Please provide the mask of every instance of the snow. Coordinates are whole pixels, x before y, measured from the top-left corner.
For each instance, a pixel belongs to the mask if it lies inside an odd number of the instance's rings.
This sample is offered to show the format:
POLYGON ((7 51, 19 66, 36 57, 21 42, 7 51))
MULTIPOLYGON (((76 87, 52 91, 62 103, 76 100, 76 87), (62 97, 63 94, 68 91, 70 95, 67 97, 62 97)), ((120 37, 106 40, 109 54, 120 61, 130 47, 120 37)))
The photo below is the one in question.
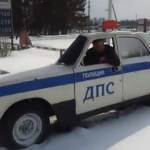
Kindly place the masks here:
MULTIPOLYGON (((52 64, 56 62, 60 56, 60 52, 58 51, 50 51, 42 49, 32 48, 29 49, 20 51, 16 51, 12 52, 11 56, 6 58, 0 58, 0 70, 3 70, 8 72, 15 73, 28 70, 34 69, 46 66, 47 65, 52 64)), ((61 49, 67 49, 75 39, 78 35, 79 34, 73 34, 75 35, 70 35, 52 36, 45 36, 35 37, 31 37, 31 40, 34 46, 51 47, 61 49)), ((14 39, 14 43, 17 44, 19 43, 19 40, 14 39)))
POLYGON ((150 144, 149 140, 150 138, 150 121, 149 116, 150 112, 150 108, 144 107, 139 109, 132 112, 130 112, 118 118, 114 117, 117 115, 113 114, 114 113, 108 115, 108 117, 97 116, 89 119, 90 120, 84 121, 84 125, 81 125, 81 127, 77 127, 70 133, 61 133, 55 135, 51 137, 41 145, 35 145, 27 149, 28 150, 61 150, 59 149, 66 150, 149 150, 150 144), (108 120, 102 120, 102 118, 108 118, 108 120), (85 128, 82 126, 86 125, 87 127, 85 128))
POLYGON ((36 46, 43 46, 44 45, 46 47, 51 47, 59 49, 67 49, 75 39, 58 39, 56 40, 48 40, 50 41, 43 40, 39 41, 41 42, 37 41, 33 41, 33 45, 36 46))
POLYGON ((60 53, 58 52, 42 50, 41 49, 29 48, 31 49, 20 51, 16 51, 12 52, 11 56, 9 57, 4 58, 0 58, 0 70, 9 71, 7 72, 15 73, 28 70, 39 68, 48 65, 52 64, 56 62, 60 56, 60 53))
MULTIPOLYGON (((79 34, 74 34, 72 35, 68 35, 52 36, 46 36, 34 37, 30 37, 32 42, 33 46, 37 46, 50 47, 60 49, 67 49, 75 39, 78 35, 79 34)), ((19 40, 15 40, 14 38, 14 43, 19 44, 19 40)))

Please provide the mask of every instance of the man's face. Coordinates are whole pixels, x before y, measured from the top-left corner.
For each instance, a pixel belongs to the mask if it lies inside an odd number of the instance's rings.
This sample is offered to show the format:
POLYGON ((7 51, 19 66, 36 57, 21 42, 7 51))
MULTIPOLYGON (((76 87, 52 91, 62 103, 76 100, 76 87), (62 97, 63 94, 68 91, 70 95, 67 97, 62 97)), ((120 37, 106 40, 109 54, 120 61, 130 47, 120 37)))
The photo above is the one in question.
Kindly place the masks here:
POLYGON ((97 50, 97 51, 101 53, 102 52, 104 51, 105 46, 103 41, 100 41, 96 43, 92 46, 97 50))

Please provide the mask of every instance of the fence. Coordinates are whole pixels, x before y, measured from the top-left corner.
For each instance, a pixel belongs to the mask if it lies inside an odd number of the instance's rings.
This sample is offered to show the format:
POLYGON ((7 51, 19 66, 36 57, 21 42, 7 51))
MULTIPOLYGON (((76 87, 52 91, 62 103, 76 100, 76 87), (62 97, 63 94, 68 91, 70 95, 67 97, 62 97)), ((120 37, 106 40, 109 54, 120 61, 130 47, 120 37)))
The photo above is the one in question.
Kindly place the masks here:
POLYGON ((9 36, 0 36, 0 56, 3 57, 9 56, 11 54, 12 48, 11 41, 11 37, 9 36))
POLYGON ((66 49, 61 49, 49 47, 45 47, 41 46, 32 45, 33 48, 41 49, 49 51, 57 51, 58 52, 59 50, 60 54, 60 58, 62 56, 66 49))

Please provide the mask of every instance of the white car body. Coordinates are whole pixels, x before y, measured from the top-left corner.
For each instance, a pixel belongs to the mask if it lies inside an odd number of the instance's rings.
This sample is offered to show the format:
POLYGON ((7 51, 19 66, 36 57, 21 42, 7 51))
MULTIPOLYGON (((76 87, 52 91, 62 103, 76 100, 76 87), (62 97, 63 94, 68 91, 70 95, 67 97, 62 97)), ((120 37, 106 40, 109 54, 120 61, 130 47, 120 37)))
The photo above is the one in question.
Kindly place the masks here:
MULTIPOLYGON (((150 75, 150 70, 144 70, 139 72, 135 71, 134 72, 107 77, 105 72, 110 66, 106 64, 97 65, 85 67, 80 67, 79 63, 83 57, 81 55, 78 60, 74 66, 70 66, 68 67, 64 65, 51 65, 44 67, 23 72, 14 74, 1 75, 0 80, 0 118, 10 106, 17 102, 25 99, 36 98, 41 98, 47 101, 52 105, 65 101, 69 100, 76 99, 76 114, 80 114, 96 109, 123 101, 133 98, 141 96, 146 92, 146 90, 142 91, 141 85, 145 85, 147 90, 150 93, 150 86, 146 86, 146 85, 150 85, 146 79, 148 76, 148 72, 150 75), (99 83, 108 83, 113 81, 115 84, 115 88, 114 90, 119 92, 119 94, 108 95, 104 97, 99 101, 89 101, 85 104, 79 100, 83 100, 86 92, 86 87, 91 86, 97 85, 99 83), (80 74, 84 76, 85 73, 93 72, 93 70, 98 72, 105 71, 96 79, 92 80, 86 79, 82 79, 86 81, 83 81, 74 83, 72 79, 73 79, 75 74, 80 74), (50 85, 46 85, 45 82, 54 82, 54 80, 58 80, 50 85), (136 83, 134 82, 140 79, 143 79, 143 82, 136 83), (123 83, 125 86, 129 85, 127 89, 125 88, 122 92, 123 83), (70 76, 70 81, 64 81, 70 76), (137 88, 133 90, 132 84, 137 88), (43 85, 40 87, 38 87, 38 83, 43 85), (127 82, 122 82, 125 80, 127 82), (32 84, 34 86, 31 88, 32 84), (57 90, 59 93, 58 95, 57 90)), ((143 41, 146 47, 150 50, 150 38, 148 34, 142 33, 118 32, 112 32, 108 33, 102 33, 82 34, 88 38, 88 40, 83 50, 84 53, 88 47, 90 42, 95 39, 99 38, 103 38, 121 36, 128 36, 138 38, 143 41)), ((147 61, 150 62, 150 57, 142 57, 144 58, 128 59, 128 62, 122 60, 122 64, 142 63, 147 61)))
POLYGON ((10 73, 5 75, 5 74, 0 76, 0 118, 14 105, 19 102, 20 103, 25 100, 40 99, 44 101, 53 108, 54 113, 60 123, 64 125, 71 124, 75 123, 77 121, 96 114, 113 109, 118 109, 124 105, 131 103, 138 102, 149 98, 150 88, 150 82, 149 78, 150 74, 150 55, 130 58, 124 59, 121 58, 121 51, 118 47, 118 38, 134 38, 140 40, 144 45, 150 53, 150 36, 144 33, 120 32, 110 32, 108 33, 99 33, 83 34, 82 36, 87 39, 81 52, 74 64, 70 65, 57 64, 50 65, 40 68, 13 74, 10 73), (114 68, 107 64, 100 64, 89 66, 82 66, 80 65, 87 50, 93 40, 104 38, 113 38, 114 42, 115 49, 120 58, 121 63, 118 68, 114 68), (113 73, 112 69, 116 69, 113 73))

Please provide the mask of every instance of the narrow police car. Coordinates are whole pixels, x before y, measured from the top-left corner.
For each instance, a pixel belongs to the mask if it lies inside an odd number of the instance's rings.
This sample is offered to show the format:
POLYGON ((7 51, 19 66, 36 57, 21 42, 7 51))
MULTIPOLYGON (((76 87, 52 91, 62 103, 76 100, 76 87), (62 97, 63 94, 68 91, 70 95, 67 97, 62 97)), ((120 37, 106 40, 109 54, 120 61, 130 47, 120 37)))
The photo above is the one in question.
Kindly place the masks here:
POLYGON ((28 71, 13 74, 9 73, 0 75, 0 118, 1 116, 0 125, 0 142, 3 147, 14 149, 25 148, 31 145, 43 142, 49 133, 50 125, 49 117, 56 116, 58 122, 62 127, 71 126, 77 123, 81 120, 94 115, 111 110, 118 110, 128 106, 134 103, 149 101, 150 87, 150 82, 149 78, 150 74, 150 35, 143 33, 119 32, 112 32, 108 33, 92 33, 79 35, 76 39, 56 63, 56 64, 28 71), (84 66, 84 57, 92 42, 97 39, 104 39, 114 48, 120 59, 121 63, 119 67, 114 67, 108 64, 97 64, 89 66, 84 66))

